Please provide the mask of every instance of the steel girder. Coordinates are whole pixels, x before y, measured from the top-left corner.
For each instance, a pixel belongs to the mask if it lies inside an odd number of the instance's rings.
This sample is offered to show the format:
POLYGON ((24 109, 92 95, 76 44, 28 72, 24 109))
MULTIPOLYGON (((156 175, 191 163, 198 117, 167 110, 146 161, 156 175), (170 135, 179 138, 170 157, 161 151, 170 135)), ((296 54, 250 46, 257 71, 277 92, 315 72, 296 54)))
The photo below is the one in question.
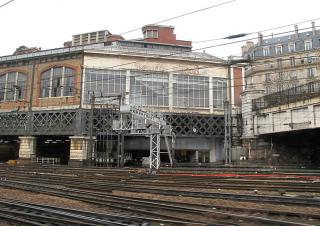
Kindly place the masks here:
POLYGON ((188 136, 193 137, 191 136, 212 137, 224 137, 224 117, 222 116, 203 115, 195 114, 166 114, 165 119, 172 128, 173 132, 178 136, 188 136))
MULTIPOLYGON (((27 112, 4 112, 0 113, 0 135, 88 135, 90 119, 89 109, 64 109, 62 110, 39 111, 27 112), (30 121, 30 126, 28 126, 30 121)), ((179 137, 180 136, 219 137, 224 137, 224 116, 202 115, 193 113, 185 114, 165 113, 164 118, 169 126, 171 124, 173 132, 179 137)), ((93 134, 97 134, 101 135, 106 134, 117 134, 112 129, 113 120, 117 120, 119 117, 119 113, 118 109, 110 108, 95 108, 93 116, 93 134)))

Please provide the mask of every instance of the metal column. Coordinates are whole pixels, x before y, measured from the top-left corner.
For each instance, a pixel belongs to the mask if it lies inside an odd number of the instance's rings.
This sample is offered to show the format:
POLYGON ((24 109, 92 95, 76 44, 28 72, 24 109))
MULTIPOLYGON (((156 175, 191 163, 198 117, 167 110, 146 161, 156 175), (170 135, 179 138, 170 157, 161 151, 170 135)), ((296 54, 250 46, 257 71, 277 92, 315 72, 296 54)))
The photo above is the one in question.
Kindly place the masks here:
POLYGON ((150 169, 159 169, 160 167, 160 134, 151 134, 150 137, 150 169))

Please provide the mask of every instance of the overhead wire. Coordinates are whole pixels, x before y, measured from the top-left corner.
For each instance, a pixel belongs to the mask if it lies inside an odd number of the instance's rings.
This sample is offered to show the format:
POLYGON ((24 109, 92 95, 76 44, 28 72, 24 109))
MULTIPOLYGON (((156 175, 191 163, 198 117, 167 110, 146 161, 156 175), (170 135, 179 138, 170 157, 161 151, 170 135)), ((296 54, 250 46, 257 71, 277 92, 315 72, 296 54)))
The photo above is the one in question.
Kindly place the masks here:
POLYGON ((4 3, 5 4, 0 5, 0 8, 5 6, 14 1, 15 0, 11 0, 4 3))
MULTIPOLYGON (((294 23, 292 23, 275 27, 265 29, 256 31, 254 31, 246 33, 241 33, 243 34, 250 35, 258 33, 266 32, 267 31, 276 30, 287 27, 291 26, 305 23, 315 21, 320 20, 320 17, 312 19, 311 19, 294 23)), ((228 39, 229 36, 226 36, 222 37, 211 39, 196 41, 192 42, 195 43, 202 43, 207 42, 216 41, 224 39, 228 39)))
MULTIPOLYGON (((235 42, 233 42, 229 43, 219 44, 219 46, 222 45, 232 44, 235 42)), ((201 48, 199 49, 209 48, 216 47, 214 46, 211 46, 207 47, 201 48)), ((194 69, 184 69, 187 70, 195 70, 200 68, 196 68, 194 69)), ((283 32, 279 34, 287 33, 289 32, 283 32)), ((244 41, 242 40, 240 41, 236 41, 239 42, 244 41)), ((180 72, 185 70, 179 70, 180 72)), ((173 53, 176 54, 178 53, 173 53)), ((238 78, 241 79, 243 78, 238 78)), ((109 80, 111 79, 106 79, 109 80)), ((240 85, 243 86, 245 85, 240 85)), ((274 33, 273 35, 275 35, 274 33)), ((122 63, 121 65, 123 65, 122 63)), ((118 64, 117 66, 119 66, 118 64)), ((114 65, 113 67, 115 67, 114 65)), ((207 66, 206 68, 208 68, 207 66)))
MULTIPOLYGON (((227 1, 217 4, 213 5, 199 9, 176 16, 153 23, 151 24, 155 25, 166 22, 183 17, 200 12, 204 11, 221 6, 228 4, 229 4, 236 1, 237 0, 229 0, 231 1, 227 1)), ((134 31, 140 30, 143 27, 138 27, 140 28, 135 28, 125 32, 120 33, 120 35, 122 35, 130 33, 134 31)))

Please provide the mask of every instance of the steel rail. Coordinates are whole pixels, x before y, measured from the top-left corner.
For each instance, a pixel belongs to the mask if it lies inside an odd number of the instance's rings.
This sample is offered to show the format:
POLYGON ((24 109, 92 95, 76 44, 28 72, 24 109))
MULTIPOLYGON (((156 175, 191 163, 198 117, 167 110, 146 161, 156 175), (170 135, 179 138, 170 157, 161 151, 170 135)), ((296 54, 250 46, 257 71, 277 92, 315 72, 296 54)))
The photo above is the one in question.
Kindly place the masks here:
MULTIPOLYGON (((245 215, 239 214, 230 213, 226 213, 219 211, 209 211, 212 213, 210 214, 226 215, 233 218, 239 219, 244 219, 248 220, 248 219, 257 221, 267 223, 275 223, 278 225, 290 225, 295 226, 299 225, 304 226, 307 224, 293 222, 280 220, 270 219, 262 217, 258 217, 245 215)), ((38 191, 40 190, 36 190, 34 191, 38 191)), ((76 197, 79 196, 78 194, 76 197)), ((212 224, 215 225, 217 224, 212 224)), ((73 192, 75 192, 74 190, 73 192)), ((125 200, 127 200, 126 198, 125 200)), ((128 205, 130 205, 129 203, 128 205)), ((309 223, 308 225, 310 225, 309 223)))

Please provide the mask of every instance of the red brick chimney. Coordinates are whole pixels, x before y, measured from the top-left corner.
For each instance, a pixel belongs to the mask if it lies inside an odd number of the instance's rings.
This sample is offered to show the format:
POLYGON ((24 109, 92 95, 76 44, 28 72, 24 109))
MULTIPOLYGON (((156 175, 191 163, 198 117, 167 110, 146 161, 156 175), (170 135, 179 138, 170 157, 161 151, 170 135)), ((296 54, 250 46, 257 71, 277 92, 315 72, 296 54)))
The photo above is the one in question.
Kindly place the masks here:
POLYGON ((153 25, 147 25, 142 28, 142 30, 144 37, 144 41, 147 42, 159 43, 175 45, 186 46, 191 47, 193 42, 189 41, 177 40, 175 35, 174 32, 174 28, 173 26, 153 25))

